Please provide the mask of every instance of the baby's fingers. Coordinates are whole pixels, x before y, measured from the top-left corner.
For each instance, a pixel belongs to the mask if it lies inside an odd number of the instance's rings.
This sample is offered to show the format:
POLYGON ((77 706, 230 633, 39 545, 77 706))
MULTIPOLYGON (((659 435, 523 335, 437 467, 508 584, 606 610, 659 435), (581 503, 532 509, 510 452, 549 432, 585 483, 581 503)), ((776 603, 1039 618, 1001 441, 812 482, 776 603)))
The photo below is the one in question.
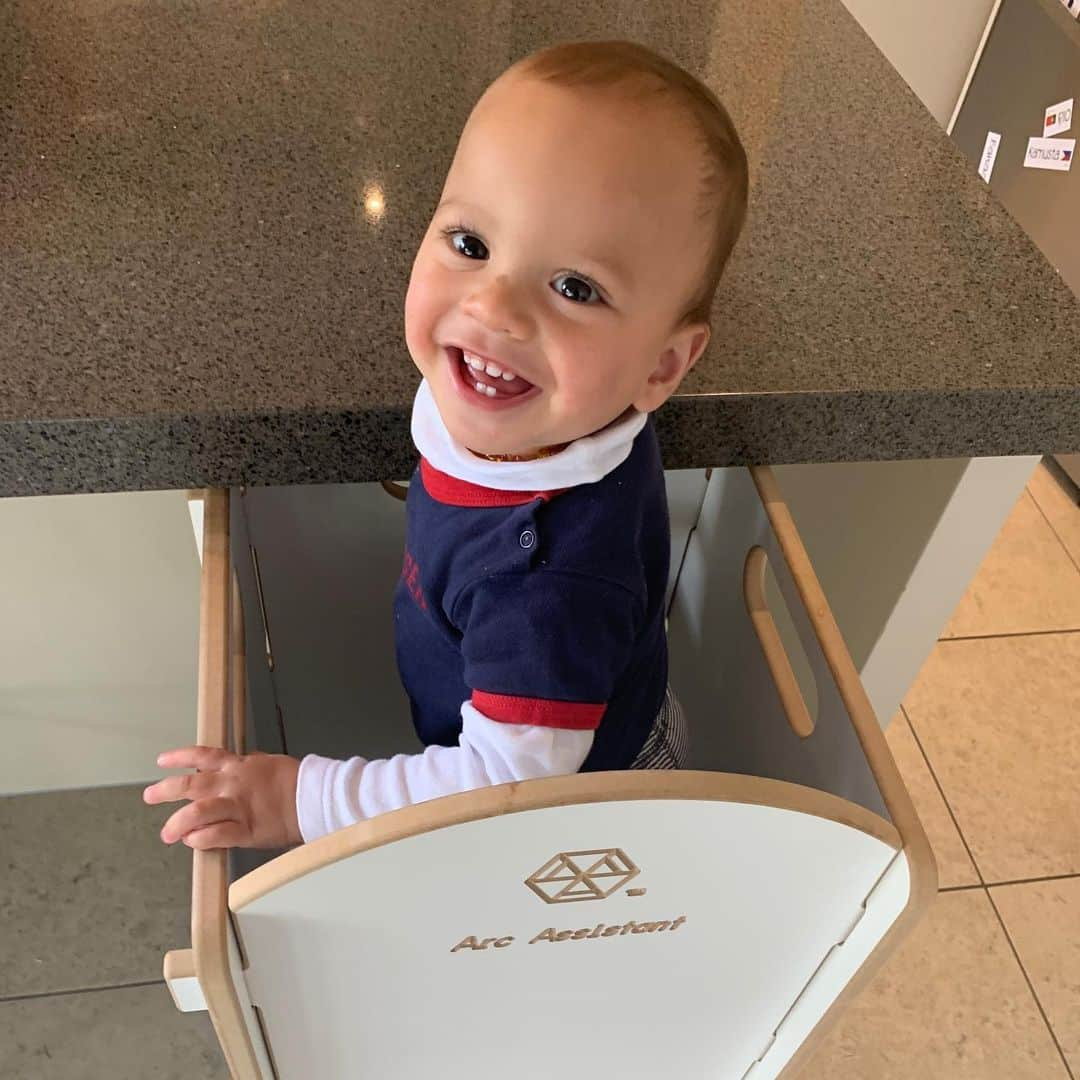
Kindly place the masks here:
POLYGON ((189 773, 166 777, 144 789, 143 798, 145 803, 152 805, 188 799, 192 800, 215 793, 221 785, 221 774, 211 773, 189 773))
POLYGON ((203 771, 220 769, 236 756, 227 750, 205 746, 195 745, 182 748, 167 750, 158 755, 157 762, 158 766, 164 768, 193 768, 203 771))
POLYGON ((214 796, 193 801, 171 815, 161 830, 161 839, 169 845, 181 839, 187 839, 188 834, 212 825, 230 823, 241 824, 238 805, 234 799, 221 796, 214 796))
POLYGON ((184 838, 184 843, 192 849, 203 850, 250 846, 251 838, 250 830, 244 825, 234 820, 215 824, 189 832, 184 838))

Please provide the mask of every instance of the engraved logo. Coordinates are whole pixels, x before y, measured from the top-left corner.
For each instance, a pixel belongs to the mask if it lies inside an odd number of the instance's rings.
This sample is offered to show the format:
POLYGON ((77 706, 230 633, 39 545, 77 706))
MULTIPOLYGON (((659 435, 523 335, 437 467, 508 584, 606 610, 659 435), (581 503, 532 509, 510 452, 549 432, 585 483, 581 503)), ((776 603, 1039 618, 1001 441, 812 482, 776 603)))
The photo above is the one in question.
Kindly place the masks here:
POLYGON ((525 883, 538 897, 550 904, 606 899, 628 883, 640 873, 639 869, 620 848, 559 853, 526 879, 525 883))

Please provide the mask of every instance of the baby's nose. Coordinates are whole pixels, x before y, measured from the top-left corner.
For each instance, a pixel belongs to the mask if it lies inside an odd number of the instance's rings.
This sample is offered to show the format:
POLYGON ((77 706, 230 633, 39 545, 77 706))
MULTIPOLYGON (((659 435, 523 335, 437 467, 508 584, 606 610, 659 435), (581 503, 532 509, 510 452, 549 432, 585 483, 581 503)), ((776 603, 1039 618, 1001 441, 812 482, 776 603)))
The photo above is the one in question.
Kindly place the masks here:
POLYGON ((463 305, 465 313, 480 322, 491 332, 524 339, 529 334, 532 320, 526 303, 519 291, 514 289, 507 275, 501 275, 486 283, 467 297, 463 305))

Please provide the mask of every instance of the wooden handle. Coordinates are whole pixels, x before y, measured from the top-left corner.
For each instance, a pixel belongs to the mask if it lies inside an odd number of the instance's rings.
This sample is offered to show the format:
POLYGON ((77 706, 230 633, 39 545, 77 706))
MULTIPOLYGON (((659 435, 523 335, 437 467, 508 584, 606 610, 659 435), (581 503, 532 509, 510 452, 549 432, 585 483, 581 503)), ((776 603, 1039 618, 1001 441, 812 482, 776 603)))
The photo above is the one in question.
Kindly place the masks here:
POLYGON ((403 501, 407 500, 408 487, 394 481, 384 480, 380 484, 386 492, 396 499, 403 501))
MULTIPOLYGON (((191 934, 195 970, 224 1056, 235 1080, 255 1080, 261 1075, 232 978, 229 957, 228 869, 227 850, 193 851, 192 911, 191 934)), ((230 600, 234 590, 230 558, 229 492, 209 489, 204 496, 203 558, 201 583, 198 688, 197 743, 216 748, 228 749, 230 710, 229 679, 230 641, 230 600)))
POLYGON ((814 721, 811 717, 774 619, 768 607, 765 591, 765 573, 768 566, 768 555, 762 547, 756 545, 748 552, 744 567, 743 584, 746 608, 780 698, 784 712, 793 731, 802 738, 810 737, 814 730, 814 721))

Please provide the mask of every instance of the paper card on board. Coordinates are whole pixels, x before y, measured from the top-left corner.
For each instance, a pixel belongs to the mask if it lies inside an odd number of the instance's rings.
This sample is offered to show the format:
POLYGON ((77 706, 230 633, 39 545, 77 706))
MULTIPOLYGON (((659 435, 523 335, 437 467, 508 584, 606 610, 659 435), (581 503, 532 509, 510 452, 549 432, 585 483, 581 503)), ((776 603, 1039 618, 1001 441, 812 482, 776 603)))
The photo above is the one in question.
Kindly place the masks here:
POLYGON ((989 131, 985 141, 978 169, 979 176, 987 183, 990 181, 1001 140, 1001 133, 989 131))
POLYGON ((1076 139, 1030 137, 1023 167, 1060 171, 1070 171, 1075 150, 1076 139))
POLYGON ((1045 111, 1043 136, 1048 137, 1057 135, 1068 131, 1072 124, 1074 100, 1071 98, 1050 106, 1045 111))

